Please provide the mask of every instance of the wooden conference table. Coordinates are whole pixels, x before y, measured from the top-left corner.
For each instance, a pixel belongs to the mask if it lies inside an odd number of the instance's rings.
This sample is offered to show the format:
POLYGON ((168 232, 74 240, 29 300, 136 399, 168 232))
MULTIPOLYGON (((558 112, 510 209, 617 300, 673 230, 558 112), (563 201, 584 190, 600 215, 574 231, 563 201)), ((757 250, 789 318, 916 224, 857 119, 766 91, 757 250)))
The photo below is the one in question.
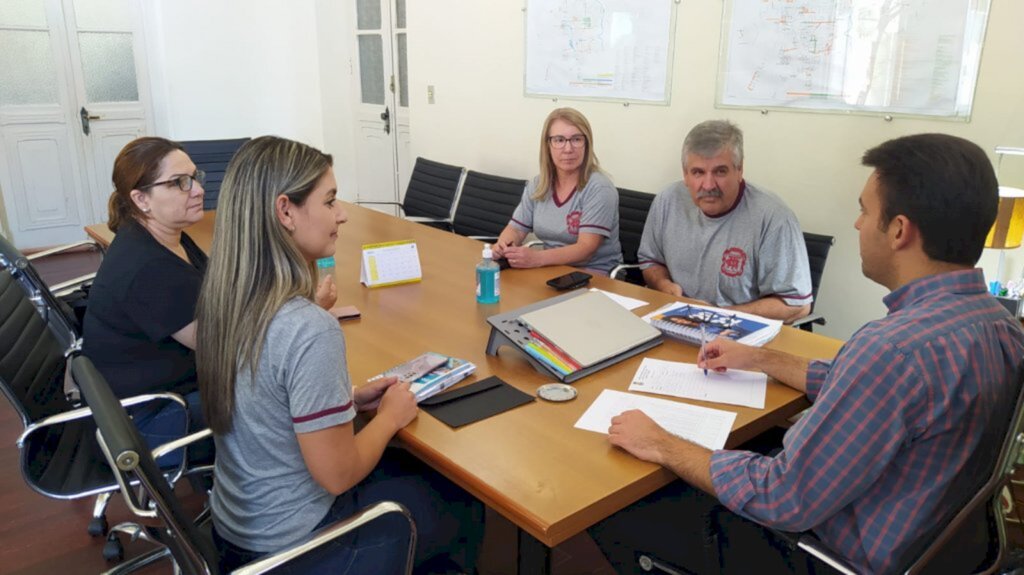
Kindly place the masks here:
MULTIPOLYGON (((642 358, 637 356, 575 382, 578 398, 566 403, 535 402, 456 430, 424 412, 398 435, 410 451, 520 527, 520 573, 549 572, 550 549, 676 478, 661 467, 637 459, 609 445, 605 435, 573 428, 574 423, 604 389, 625 391, 642 358)), ((346 203, 350 221, 340 227, 336 253, 338 305, 356 305, 362 313, 361 319, 344 322, 348 364, 354 384, 428 350, 469 360, 478 366, 469 383, 493 375, 530 394, 553 378, 535 371, 517 350, 506 347, 495 358, 484 353, 490 330, 485 318, 557 295, 544 281, 572 270, 566 266, 502 271, 500 304, 476 304, 474 268, 481 256, 481 242, 346 203), (416 240, 423 272, 422 282, 368 290, 358 282, 362 244, 407 239, 416 240)), ((738 413, 727 446, 739 445, 809 406, 803 394, 770 380, 764 410, 695 401, 679 400, 738 413)), ((841 341, 786 327, 767 347, 815 358, 831 358, 838 351, 841 341)), ((666 294, 607 278, 595 276, 590 285, 650 303, 635 312, 642 315, 674 299, 666 294)), ((665 360, 696 362, 696 347, 670 340, 642 355, 665 360)), ((213 211, 187 231, 200 247, 208 251, 212 242, 213 211)), ((107 245, 114 235, 102 224, 87 227, 88 235, 107 245)))

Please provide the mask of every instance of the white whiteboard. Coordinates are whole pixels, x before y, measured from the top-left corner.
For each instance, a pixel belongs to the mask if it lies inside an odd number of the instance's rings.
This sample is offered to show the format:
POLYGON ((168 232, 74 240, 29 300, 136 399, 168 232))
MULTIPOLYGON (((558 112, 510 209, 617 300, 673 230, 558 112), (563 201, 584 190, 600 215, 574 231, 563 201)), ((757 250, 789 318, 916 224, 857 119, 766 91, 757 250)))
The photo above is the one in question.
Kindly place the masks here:
POLYGON ((525 13, 525 93, 531 96, 610 99, 624 101, 668 104, 670 99, 670 79, 675 11, 672 0, 527 0, 525 13))
POLYGON ((989 10, 989 0, 729 0, 723 24, 722 55, 720 61, 718 104, 723 106, 778 107, 817 110, 890 113, 969 119, 976 84, 982 43, 989 10))

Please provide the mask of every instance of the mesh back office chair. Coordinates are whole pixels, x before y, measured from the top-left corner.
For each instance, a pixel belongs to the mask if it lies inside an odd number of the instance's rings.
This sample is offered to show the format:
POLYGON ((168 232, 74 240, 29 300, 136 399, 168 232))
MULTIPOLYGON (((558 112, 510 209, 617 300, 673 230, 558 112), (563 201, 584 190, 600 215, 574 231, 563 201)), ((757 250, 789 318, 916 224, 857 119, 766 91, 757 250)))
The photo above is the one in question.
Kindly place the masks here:
POLYGON ((834 244, 834 236, 803 232, 805 242, 807 250, 811 277, 813 301, 810 314, 793 322, 792 326, 808 331, 813 331, 813 324, 825 325, 826 321, 822 315, 813 313, 817 303, 818 293, 829 251, 834 244))
MULTIPOLYGON (((217 554, 206 522, 194 523, 186 514, 160 469, 155 465, 154 456, 211 436, 208 429, 195 433, 161 447, 151 453, 125 410, 90 360, 84 356, 74 355, 71 359, 72 372, 82 391, 83 397, 91 409, 98 430, 96 437, 110 466, 115 472, 126 504, 138 516, 158 519, 160 526, 141 526, 141 536, 166 548, 176 567, 175 571, 187 574, 220 574, 217 554), (138 485, 138 492, 130 486, 134 483, 138 485)), ((302 573, 301 562, 317 553, 329 551, 329 543, 364 524, 389 513, 398 513, 407 519, 410 529, 409 545, 406 551, 406 573, 411 572, 416 536, 414 522, 406 509, 397 503, 382 502, 365 509, 354 516, 317 531, 308 540, 282 551, 268 555, 233 572, 247 575, 267 572, 285 564, 302 573)))
POLYGON ((460 186, 465 174, 464 168, 441 163, 417 157, 402 203, 394 202, 356 201, 360 205, 390 205, 400 207, 403 218, 445 229, 451 228, 452 212, 460 186))
POLYGON ((620 279, 641 286, 645 284, 638 260, 638 251, 649 210, 655 195, 623 188, 619 188, 619 219, 620 241, 624 263, 612 269, 610 276, 614 279, 620 279))
POLYGON ((216 209, 218 201, 220 188, 229 162, 240 147, 250 140, 250 138, 186 141, 180 142, 192 161, 198 169, 206 172, 206 181, 204 185, 204 209, 210 210, 216 209))
MULTIPOLYGON (((1021 425, 1024 414, 1024 362, 1016 370, 1011 380, 1013 400, 999 404, 989 418, 978 448, 970 456, 963 471, 953 480, 942 500, 951 503, 949 509, 934 521, 930 529, 898 553, 895 572, 911 575, 922 573, 996 573, 1005 567, 1009 557, 1009 543, 1001 516, 1001 492, 1011 479, 1024 440, 1021 425)), ((801 549, 844 575, 857 575, 856 569, 811 533, 788 533, 775 531, 793 549, 801 549)), ((649 571, 654 569, 671 574, 681 571, 645 554, 638 560, 649 571)), ((720 507, 711 514, 710 523, 714 532, 718 531, 724 514, 731 513, 720 507)), ((719 555, 729 551, 720 549, 719 555)))
POLYGON ((491 242, 495 241, 510 220, 522 197, 526 184, 526 180, 509 178, 487 174, 470 170, 466 176, 454 215, 452 229, 456 234, 491 242))

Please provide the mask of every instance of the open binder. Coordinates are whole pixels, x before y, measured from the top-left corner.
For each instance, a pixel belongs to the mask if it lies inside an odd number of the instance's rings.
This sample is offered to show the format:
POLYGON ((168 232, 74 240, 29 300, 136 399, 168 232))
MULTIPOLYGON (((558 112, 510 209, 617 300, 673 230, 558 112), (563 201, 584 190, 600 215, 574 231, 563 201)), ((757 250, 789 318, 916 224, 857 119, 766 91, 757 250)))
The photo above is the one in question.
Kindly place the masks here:
POLYGON ((523 353, 534 368, 561 381, 569 383, 661 344, 663 340, 662 333, 600 292, 578 290, 488 318, 491 329, 486 351, 487 355, 497 355, 499 348, 506 345, 516 348, 523 353), (542 348, 538 354, 538 343, 542 348))

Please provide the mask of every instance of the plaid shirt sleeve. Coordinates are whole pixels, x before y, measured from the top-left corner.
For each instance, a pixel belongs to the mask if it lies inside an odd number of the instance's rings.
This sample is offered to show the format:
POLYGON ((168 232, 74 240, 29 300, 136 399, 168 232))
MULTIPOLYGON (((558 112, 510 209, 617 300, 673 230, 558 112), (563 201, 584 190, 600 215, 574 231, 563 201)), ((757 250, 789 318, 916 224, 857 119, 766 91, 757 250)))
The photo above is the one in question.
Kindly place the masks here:
POLYGON ((904 423, 906 406, 912 403, 918 372, 884 337, 859 337, 856 349, 847 349, 831 368, 827 362, 813 362, 808 369, 808 395, 815 403, 785 436, 783 451, 774 458, 743 451, 716 451, 711 458, 712 480, 717 496, 725 506, 736 513, 765 525, 789 531, 805 531, 822 523, 869 488, 901 449, 909 435, 904 423))

